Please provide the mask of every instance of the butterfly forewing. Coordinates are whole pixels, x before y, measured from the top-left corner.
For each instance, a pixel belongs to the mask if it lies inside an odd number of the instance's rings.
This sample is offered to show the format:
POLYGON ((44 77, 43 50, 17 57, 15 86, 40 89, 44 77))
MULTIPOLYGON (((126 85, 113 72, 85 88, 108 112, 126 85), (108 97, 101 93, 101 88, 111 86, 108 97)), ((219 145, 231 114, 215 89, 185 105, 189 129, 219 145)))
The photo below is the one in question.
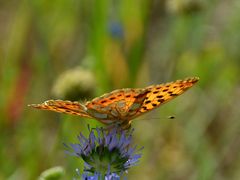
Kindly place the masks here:
POLYGON ((180 80, 173 82, 165 84, 156 85, 154 86, 150 86, 146 88, 149 92, 146 96, 146 97, 142 105, 142 106, 137 114, 138 115, 149 111, 161 105, 162 104, 167 102, 174 98, 183 93, 188 89, 194 85, 198 80, 198 78, 191 78, 184 80, 180 80))
POLYGON ((84 106, 78 102, 65 101, 59 100, 48 100, 41 104, 33 104, 28 106, 30 106, 38 109, 47 110, 63 113, 75 115, 80 115, 78 116, 85 117, 92 118, 92 117, 88 115, 85 111, 84 106))

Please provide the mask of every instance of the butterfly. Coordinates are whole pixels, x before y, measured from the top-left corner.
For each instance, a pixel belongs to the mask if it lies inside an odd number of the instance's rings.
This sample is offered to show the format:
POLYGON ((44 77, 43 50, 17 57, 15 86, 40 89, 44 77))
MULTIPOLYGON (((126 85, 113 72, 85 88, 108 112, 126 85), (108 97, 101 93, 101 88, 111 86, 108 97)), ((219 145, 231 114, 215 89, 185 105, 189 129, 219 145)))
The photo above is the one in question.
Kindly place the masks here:
POLYGON ((143 114, 152 110, 169 101, 179 95, 183 93, 197 82, 200 78, 194 77, 192 78, 187 78, 183 80, 179 80, 163 84, 153 85, 143 88, 137 88, 135 89, 131 88, 119 89, 103 95, 85 103, 59 100, 48 100, 41 104, 32 104, 28 106, 30 106, 39 109, 48 110, 57 112, 70 114, 77 115, 83 117, 95 119, 106 125, 119 125, 123 129, 128 129, 130 126, 133 119, 143 114))

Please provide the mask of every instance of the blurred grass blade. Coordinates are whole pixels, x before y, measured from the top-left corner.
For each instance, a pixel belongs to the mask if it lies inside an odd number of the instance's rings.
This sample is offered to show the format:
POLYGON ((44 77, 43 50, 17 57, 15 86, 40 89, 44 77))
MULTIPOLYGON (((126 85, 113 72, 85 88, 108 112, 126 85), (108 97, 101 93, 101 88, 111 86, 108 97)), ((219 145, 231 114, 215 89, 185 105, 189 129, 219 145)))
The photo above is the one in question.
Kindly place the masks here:
POLYGON ((42 172, 39 178, 39 180, 57 180, 62 179, 62 178, 64 175, 65 174, 65 170, 61 167, 59 166, 55 166, 57 167, 53 167, 44 171, 45 172, 42 172))

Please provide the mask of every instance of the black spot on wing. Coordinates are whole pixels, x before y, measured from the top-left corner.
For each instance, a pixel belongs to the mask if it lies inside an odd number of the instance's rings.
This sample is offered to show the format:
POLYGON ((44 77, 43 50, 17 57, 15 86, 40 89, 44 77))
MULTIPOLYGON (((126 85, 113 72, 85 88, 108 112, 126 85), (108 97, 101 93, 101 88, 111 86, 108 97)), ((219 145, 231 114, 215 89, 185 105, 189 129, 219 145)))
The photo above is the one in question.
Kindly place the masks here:
POLYGON ((157 101, 161 103, 162 103, 166 100, 162 99, 158 99, 157 101))
POLYGON ((149 109, 145 106, 142 107, 145 111, 149 109))
POLYGON ((173 97, 179 95, 177 94, 176 94, 171 91, 169 91, 168 94, 173 97))
POLYGON ((152 101, 148 100, 144 103, 147 104, 151 102, 152 101))
POLYGON ((154 103, 153 104, 152 102, 152 106, 155 107, 158 105, 154 103))

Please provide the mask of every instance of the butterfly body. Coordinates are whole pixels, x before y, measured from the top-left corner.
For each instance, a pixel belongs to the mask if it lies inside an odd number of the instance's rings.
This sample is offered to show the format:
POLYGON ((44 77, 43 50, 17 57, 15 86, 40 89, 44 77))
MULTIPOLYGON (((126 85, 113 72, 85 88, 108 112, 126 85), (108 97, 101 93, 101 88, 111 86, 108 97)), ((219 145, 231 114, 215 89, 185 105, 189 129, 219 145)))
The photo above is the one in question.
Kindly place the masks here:
POLYGON ((36 108, 77 115, 84 117, 96 119, 105 124, 110 125, 118 124, 125 129, 129 127, 131 123, 131 120, 143 114, 152 110, 169 101, 175 97, 181 94, 191 87, 198 81, 198 78, 188 78, 184 80, 178 80, 174 82, 163 84, 149 86, 145 88, 140 88, 134 89, 130 88, 115 90, 109 93, 107 93, 83 104, 76 102, 57 100, 50 100, 45 102, 41 104, 37 104, 29 105, 36 108))

